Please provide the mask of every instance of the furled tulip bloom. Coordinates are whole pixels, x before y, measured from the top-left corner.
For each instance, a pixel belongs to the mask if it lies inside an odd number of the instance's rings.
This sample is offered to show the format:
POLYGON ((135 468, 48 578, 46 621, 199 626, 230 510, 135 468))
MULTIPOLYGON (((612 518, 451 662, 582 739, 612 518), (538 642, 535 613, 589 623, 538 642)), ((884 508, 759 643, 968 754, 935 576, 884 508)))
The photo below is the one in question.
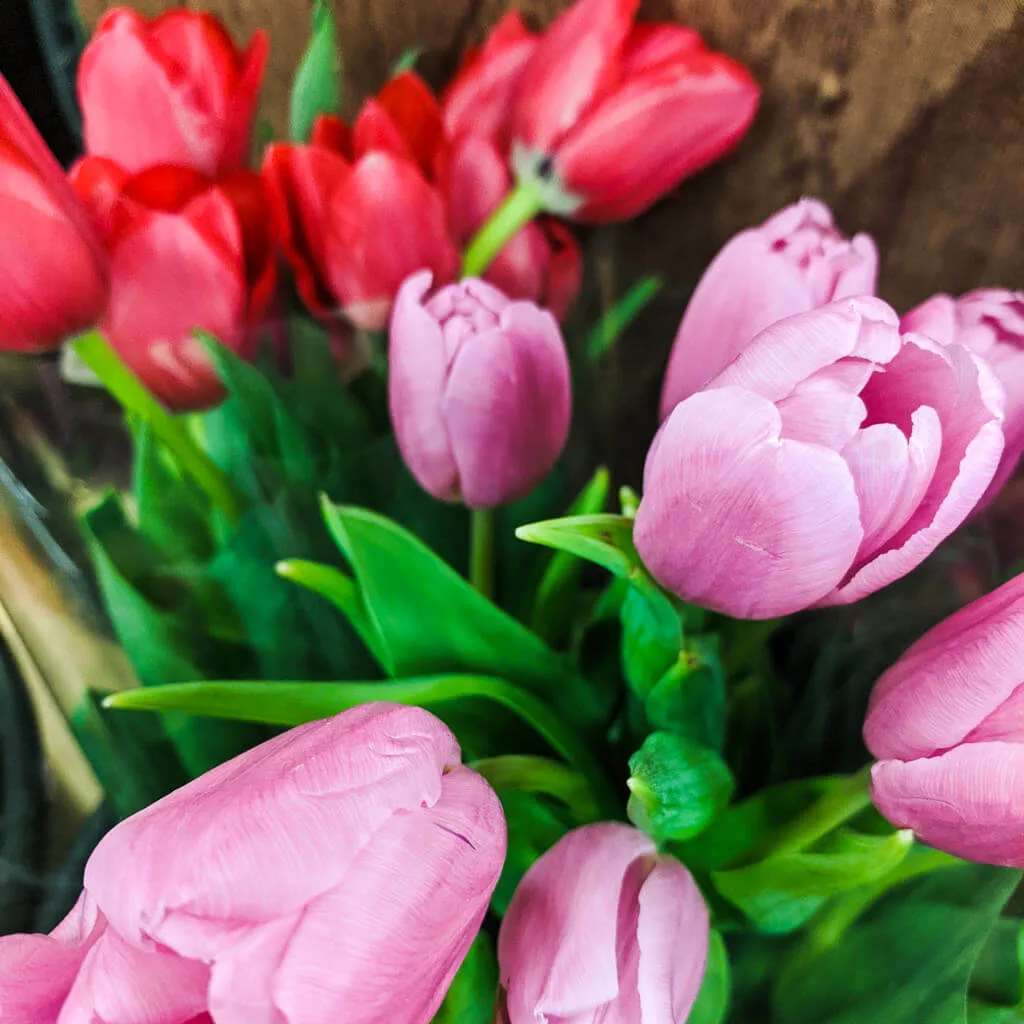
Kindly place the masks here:
POLYGON ((878 761, 872 771, 872 798, 883 815, 899 827, 911 828, 923 842, 967 859, 1024 868, 1024 706, 1024 578, 1023 574, 955 613, 920 639, 877 681, 864 727, 865 742, 878 761))
POLYGON ((498 956, 509 1024, 564 1021, 579 1024, 672 1024, 685 1021, 696 998, 705 971, 709 938, 709 915, 702 896, 690 873, 672 857, 660 856, 653 841, 642 832, 622 824, 603 823, 582 827, 568 834, 529 869, 513 897, 499 934, 498 956))
POLYGON ((654 577, 675 594, 738 618, 773 618, 816 604, 846 604, 899 579, 917 565, 968 516, 993 478, 1002 450, 1002 391, 985 362, 961 345, 942 346, 923 335, 900 334, 896 314, 882 301, 869 297, 844 300, 782 320, 760 333, 707 387, 676 405, 653 442, 646 461, 643 499, 635 519, 635 545, 654 577))
POLYGON ((902 321, 902 329, 923 333, 944 344, 959 343, 984 357, 996 374, 1006 393, 1004 430, 1006 444, 1000 466, 984 500, 994 497, 1014 471, 1024 450, 1024 292, 999 289, 980 289, 955 299, 947 295, 936 295, 905 315, 902 321))
POLYGON ((121 823, 101 841, 86 866, 84 894, 69 918, 50 935, 0 938, 0 1002, 8 1024, 60 1024, 164 1022, 168 1024, 377 1024, 382 1021, 429 1024, 478 929, 501 870, 505 848, 505 827, 499 800, 483 779, 460 763, 460 750, 450 730, 423 709, 371 703, 340 715, 292 730, 230 761, 121 823))
POLYGON ((841 298, 875 294, 878 258, 872 237, 862 233, 849 240, 835 227, 830 209, 818 200, 806 198, 777 212, 760 227, 740 232, 724 246, 706 270, 691 299, 679 327, 668 364, 661 399, 661 417, 666 417, 677 403, 703 387, 735 359, 758 333, 780 319, 815 309, 841 298))
POLYGON ((633 24, 639 0, 578 0, 541 37, 531 37, 517 18, 506 18, 480 52, 471 55, 449 91, 446 101, 448 130, 490 134, 508 146, 518 177, 532 182, 540 190, 549 211, 593 223, 625 220, 637 215, 686 178, 722 156, 736 144, 752 122, 759 100, 759 88, 745 67, 707 48, 695 31, 670 23, 633 24))
POLYGON ((310 146, 275 145, 268 148, 264 169, 279 231, 302 298, 310 310, 323 315, 339 306, 356 325, 375 330, 385 326, 398 287, 411 272, 427 268, 442 282, 454 278, 460 257, 447 228, 445 203, 435 180, 447 146, 437 103, 423 82, 411 72, 394 77, 375 98, 366 102, 351 131, 335 117, 318 119, 310 146))
POLYGON ((515 500, 531 491, 553 467, 565 444, 570 423, 571 391, 568 357, 555 317, 529 302, 511 301, 494 287, 473 278, 443 288, 427 300, 431 284, 429 272, 412 275, 398 293, 390 327, 389 362, 389 404, 397 442, 408 467, 424 489, 441 500, 460 500, 473 508, 490 508, 515 500))
POLYGON ((103 308, 107 288, 106 254, 87 212, 4 77, 0 75, 0 349, 27 352, 44 351, 58 346, 64 338, 92 324, 103 308))
POLYGON ((128 8, 119 7, 106 12, 80 58, 78 88, 87 153, 114 160, 130 172, 140 172, 156 165, 179 164, 212 176, 240 170, 248 162, 254 118, 268 50, 266 33, 255 32, 246 51, 239 51, 221 23, 211 14, 175 9, 148 20, 128 8))
POLYGON ((201 328, 247 358, 254 354, 258 327, 265 317, 276 287, 276 253, 263 185, 258 175, 242 171, 216 182, 191 169, 171 166, 153 168, 132 176, 108 160, 88 156, 76 166, 71 177, 105 236, 110 263, 111 290, 100 327, 131 368, 160 400, 174 411, 213 407, 223 398, 224 388, 193 332, 201 328))

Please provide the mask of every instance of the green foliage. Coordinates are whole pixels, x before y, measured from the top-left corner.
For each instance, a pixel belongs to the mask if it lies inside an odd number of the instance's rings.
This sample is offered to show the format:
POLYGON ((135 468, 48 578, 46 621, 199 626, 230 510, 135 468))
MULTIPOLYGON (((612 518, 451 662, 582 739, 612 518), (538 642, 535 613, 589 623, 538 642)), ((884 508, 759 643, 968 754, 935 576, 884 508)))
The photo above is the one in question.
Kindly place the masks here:
POLYGON ((622 663, 626 680, 639 698, 645 699, 658 682, 678 660, 682 644, 682 631, 679 617, 673 605, 665 596, 655 589, 631 586, 624 599, 621 610, 622 634, 622 663))
POLYGON ((289 125, 291 139, 297 143, 307 142, 318 115, 336 113, 340 107, 342 80, 342 67, 336 26, 329 5, 323 0, 316 0, 313 9, 310 41, 296 71, 290 96, 289 125))
POLYGON ((572 824, 562 809, 541 795, 508 790, 500 795, 505 814, 508 832, 508 849, 500 878, 492 898, 492 908, 499 914, 504 914, 521 879, 532 864, 568 832, 572 824))
POLYGON ((492 1024, 499 981, 497 961, 493 941, 485 931, 477 935, 444 1000, 433 1020, 433 1024, 492 1024))
POLYGON ((648 719, 653 727, 673 732, 719 752, 723 750, 726 721, 726 697, 725 678, 718 652, 718 639, 713 633, 687 638, 684 650, 647 694, 644 703, 648 719))
POLYGON ((698 997, 685 1024, 724 1024, 727 1016, 731 986, 730 968, 728 954, 722 935, 713 928, 710 934, 707 967, 698 997))

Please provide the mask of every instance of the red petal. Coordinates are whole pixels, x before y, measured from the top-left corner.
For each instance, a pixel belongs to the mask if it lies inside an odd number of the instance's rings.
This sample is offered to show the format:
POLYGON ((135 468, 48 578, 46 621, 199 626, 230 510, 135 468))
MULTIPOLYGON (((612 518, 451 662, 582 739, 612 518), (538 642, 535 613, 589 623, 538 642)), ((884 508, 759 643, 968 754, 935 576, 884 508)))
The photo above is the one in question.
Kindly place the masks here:
POLYGON ((390 80, 377 95, 376 102, 386 114, 404 142, 408 152, 419 165, 429 179, 433 178, 438 157, 445 146, 445 134, 438 102, 424 82, 412 72, 404 72, 390 80))
POLYGON ((403 160, 413 161, 414 157, 402 134, 389 115, 375 99, 370 99, 363 106, 356 120, 353 130, 353 148, 356 160, 372 152, 384 152, 403 160))
POLYGON ((648 23, 635 24, 627 40, 622 59, 622 80, 627 81, 633 76, 668 62, 678 62, 684 55, 704 51, 706 48, 698 32, 685 26, 669 23, 648 23))
POLYGON ((565 224, 550 218, 545 218, 540 224, 543 228, 551 249, 545 299, 545 303, 558 320, 563 320, 579 291, 582 281, 583 268, 581 251, 575 237, 565 224))
POLYGON ((339 118, 333 115, 320 115, 316 120, 313 127, 311 141, 312 145, 328 149, 349 160, 353 159, 354 155, 352 133, 349 127, 339 118))
POLYGON ((128 179, 122 190, 124 197, 144 207, 165 212, 176 212, 182 210, 187 203, 210 187, 211 181, 209 177, 191 168, 173 165, 161 165, 142 172, 128 179))

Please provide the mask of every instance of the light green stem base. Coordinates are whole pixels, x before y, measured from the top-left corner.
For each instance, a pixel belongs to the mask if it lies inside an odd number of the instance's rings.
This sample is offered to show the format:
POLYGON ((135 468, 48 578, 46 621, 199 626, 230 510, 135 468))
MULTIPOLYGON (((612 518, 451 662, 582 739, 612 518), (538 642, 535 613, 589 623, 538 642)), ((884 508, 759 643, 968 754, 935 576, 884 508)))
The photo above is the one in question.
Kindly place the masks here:
POLYGON ((462 273, 464 277, 479 277, 485 272, 506 244, 527 224, 543 211, 544 207, 539 192, 529 182, 520 182, 511 191, 501 205, 488 220, 469 244, 463 259, 462 273))

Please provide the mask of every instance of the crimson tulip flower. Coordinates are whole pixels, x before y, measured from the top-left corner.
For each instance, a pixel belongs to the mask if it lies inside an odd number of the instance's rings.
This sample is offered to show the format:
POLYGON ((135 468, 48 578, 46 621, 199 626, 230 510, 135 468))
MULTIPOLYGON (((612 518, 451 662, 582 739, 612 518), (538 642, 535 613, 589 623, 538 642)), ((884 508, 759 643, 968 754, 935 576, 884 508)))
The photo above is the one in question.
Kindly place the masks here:
POLYGON ((543 35, 530 34, 516 13, 507 15, 481 49, 470 54, 445 97, 445 125, 454 138, 464 133, 488 135, 507 151, 518 179, 532 188, 542 209, 584 222, 603 223, 628 219, 640 213, 683 180, 730 151, 749 127, 759 102, 759 88, 746 68, 724 55, 708 49, 696 31, 671 23, 633 23, 639 0, 578 0, 543 35))
POLYGON ((166 164, 133 176, 111 160, 88 156, 73 169, 72 182, 85 199, 105 239, 110 263, 111 283, 110 298, 100 324, 109 341, 144 384, 172 410, 193 410, 214 406, 223 398, 224 388, 194 333, 200 328, 245 357, 253 356, 257 327, 265 318, 276 288, 276 251, 264 186, 258 174, 243 171, 215 181, 190 168, 166 164))

